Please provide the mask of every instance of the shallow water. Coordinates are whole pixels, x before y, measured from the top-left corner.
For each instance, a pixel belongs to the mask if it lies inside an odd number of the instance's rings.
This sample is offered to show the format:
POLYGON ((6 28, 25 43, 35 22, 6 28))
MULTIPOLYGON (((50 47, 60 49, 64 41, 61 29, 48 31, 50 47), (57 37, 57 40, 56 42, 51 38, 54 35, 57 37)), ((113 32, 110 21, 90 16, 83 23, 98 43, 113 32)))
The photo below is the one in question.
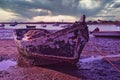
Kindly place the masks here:
POLYGON ((0 62, 0 70, 7 70, 9 67, 14 66, 17 64, 16 61, 8 60, 4 60, 0 62))
MULTIPOLYGON (((4 29, 0 29, 0 39, 13 39, 13 30, 11 29, 24 28, 25 28, 27 24, 20 24, 16 26, 12 27, 7 24, 6 24, 4 29)), ((101 25, 97 24, 99 25, 88 25, 89 31, 93 31, 97 26, 101 31, 120 31, 120 27, 119 27, 115 25, 101 25)), ((48 25, 47 23, 47 27, 43 27, 39 26, 43 24, 41 24, 35 24, 34 27, 36 25, 37 28, 45 29, 50 30, 60 30, 64 28, 60 26, 62 26, 66 24, 62 24, 59 26, 54 26, 51 24, 48 25)), ((29 25, 30 25, 30 24, 29 23, 29 25)), ((32 24, 31 23, 31 25, 32 25, 32 24)))
MULTIPOLYGON (((92 56, 87 58, 81 59, 79 60, 82 62, 90 62, 103 59, 104 57, 105 56, 101 56, 97 55, 99 56, 92 56)), ((120 57, 120 54, 115 54, 117 55, 106 55, 105 57, 109 58, 113 58, 120 57)))

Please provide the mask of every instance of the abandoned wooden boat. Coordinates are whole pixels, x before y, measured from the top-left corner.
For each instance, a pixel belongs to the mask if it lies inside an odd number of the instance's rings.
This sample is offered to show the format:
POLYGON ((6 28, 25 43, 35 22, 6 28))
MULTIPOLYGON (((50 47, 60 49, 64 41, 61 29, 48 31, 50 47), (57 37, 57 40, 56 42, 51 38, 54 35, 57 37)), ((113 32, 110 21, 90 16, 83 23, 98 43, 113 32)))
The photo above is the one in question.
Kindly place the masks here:
MULTIPOLYGON (((17 47, 18 50, 20 54, 20 56, 18 60, 24 61, 25 62, 26 60, 26 64, 29 63, 31 65, 47 65, 51 64, 60 63, 64 64, 67 63, 72 64, 76 64, 78 61, 80 57, 81 52, 87 42, 89 38, 88 32, 88 28, 85 22, 85 15, 82 16, 82 21, 75 22, 73 25, 67 28, 61 30, 51 31, 43 29, 36 29, 38 28, 31 29, 33 28, 25 29, 16 29, 14 32, 14 37, 17 47)), ((20 64, 22 64, 21 62, 20 64)))

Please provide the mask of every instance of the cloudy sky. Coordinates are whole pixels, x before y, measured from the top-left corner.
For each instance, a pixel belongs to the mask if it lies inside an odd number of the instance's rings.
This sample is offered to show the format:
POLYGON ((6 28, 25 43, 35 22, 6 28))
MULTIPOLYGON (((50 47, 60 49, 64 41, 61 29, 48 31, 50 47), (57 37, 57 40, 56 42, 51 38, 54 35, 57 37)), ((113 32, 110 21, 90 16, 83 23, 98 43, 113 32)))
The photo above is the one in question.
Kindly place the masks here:
POLYGON ((0 22, 17 21, 73 21, 78 20, 81 15, 84 14, 87 16, 87 20, 99 20, 97 19, 104 20, 120 20, 120 0, 0 0, 0 22))

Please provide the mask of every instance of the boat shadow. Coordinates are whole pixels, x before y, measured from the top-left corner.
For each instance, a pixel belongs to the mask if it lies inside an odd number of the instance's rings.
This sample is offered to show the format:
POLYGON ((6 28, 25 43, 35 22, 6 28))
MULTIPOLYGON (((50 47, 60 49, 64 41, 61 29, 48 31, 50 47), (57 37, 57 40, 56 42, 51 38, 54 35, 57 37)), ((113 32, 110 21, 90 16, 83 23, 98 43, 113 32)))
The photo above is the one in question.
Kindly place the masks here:
POLYGON ((53 65, 41 66, 40 67, 49 69, 57 71, 65 74, 70 75, 75 77, 84 79, 85 77, 84 76, 80 71, 80 65, 79 67, 76 63, 76 65, 66 64, 51 64, 53 65))

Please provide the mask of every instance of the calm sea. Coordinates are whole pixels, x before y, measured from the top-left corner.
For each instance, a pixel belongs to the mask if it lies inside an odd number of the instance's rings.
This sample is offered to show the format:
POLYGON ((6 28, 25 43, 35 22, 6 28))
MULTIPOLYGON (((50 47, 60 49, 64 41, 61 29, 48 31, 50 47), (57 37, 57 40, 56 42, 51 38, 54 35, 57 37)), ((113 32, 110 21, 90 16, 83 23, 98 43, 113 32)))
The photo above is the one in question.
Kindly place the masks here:
MULTIPOLYGON (((42 24, 35 24, 37 25, 33 24, 17 24, 19 25, 13 26, 5 25, 5 29, 2 29, 1 27, 0 32, 0 39, 13 39, 13 29, 21 28, 25 28, 26 26, 27 25, 37 26, 35 27, 40 28, 50 30, 60 30, 64 28, 63 26, 67 24, 63 24, 58 26, 52 26, 51 24, 47 25, 45 26, 47 27, 42 27, 42 24)), ((89 31, 93 31, 97 26, 101 31, 120 31, 120 26, 112 25, 88 25, 89 31)))

